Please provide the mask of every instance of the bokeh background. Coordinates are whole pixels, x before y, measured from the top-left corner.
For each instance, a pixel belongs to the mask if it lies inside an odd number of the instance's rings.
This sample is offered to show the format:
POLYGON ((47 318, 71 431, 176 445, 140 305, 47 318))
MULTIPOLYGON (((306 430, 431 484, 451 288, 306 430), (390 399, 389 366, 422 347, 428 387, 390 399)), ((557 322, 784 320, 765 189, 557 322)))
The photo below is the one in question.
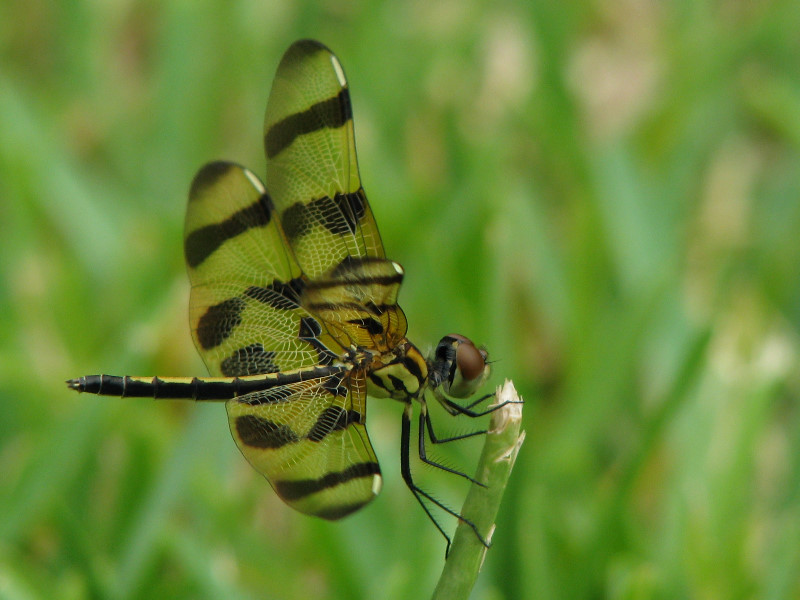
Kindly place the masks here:
MULTIPOLYGON (((64 379, 90 373, 189 375, 206 373, 190 342, 181 240, 186 193, 196 169, 213 158, 233 159, 264 174, 260 127, 271 79, 283 52, 295 38, 316 37, 338 53, 350 80, 362 177, 390 255, 408 271, 401 297, 413 340, 424 349, 454 330, 486 344, 496 362, 492 386, 511 377, 524 397, 526 437, 474 598, 795 598, 800 596, 800 39, 800 5, 795 1, 463 2, 459 0, 271 2, 6 0, 0 6, 0 594, 4 598, 424 598, 430 594, 443 562, 444 544, 398 477, 400 404, 370 402, 370 432, 385 473, 384 492, 372 505, 337 525, 304 517, 283 506, 231 443, 223 405, 100 398, 68 392, 64 379)), ((466 490, 455 477, 418 468, 425 486, 458 508, 466 490)), ((480 442, 435 449, 443 461, 470 470, 480 449, 480 442)), ((437 415, 440 431, 464 432, 475 425, 437 415)))

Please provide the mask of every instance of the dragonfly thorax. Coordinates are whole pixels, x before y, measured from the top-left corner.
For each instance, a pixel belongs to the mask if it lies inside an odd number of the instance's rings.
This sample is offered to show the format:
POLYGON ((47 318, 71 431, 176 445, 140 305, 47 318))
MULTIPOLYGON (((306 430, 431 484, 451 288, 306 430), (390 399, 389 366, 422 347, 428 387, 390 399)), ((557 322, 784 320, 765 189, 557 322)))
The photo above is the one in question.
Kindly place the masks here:
POLYGON ((416 397, 423 391, 428 379, 428 365, 420 351, 409 340, 405 339, 402 343, 398 344, 392 351, 376 356, 368 372, 368 394, 373 397, 405 400, 416 397))

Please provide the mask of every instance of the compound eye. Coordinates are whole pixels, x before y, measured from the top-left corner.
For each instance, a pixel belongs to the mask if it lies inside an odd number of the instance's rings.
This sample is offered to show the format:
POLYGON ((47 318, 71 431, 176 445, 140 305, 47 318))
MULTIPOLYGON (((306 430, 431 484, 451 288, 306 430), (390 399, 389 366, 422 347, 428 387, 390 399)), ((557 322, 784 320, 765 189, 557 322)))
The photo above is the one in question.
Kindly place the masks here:
POLYGON ((479 377, 483 374, 486 364, 486 352, 480 350, 468 339, 464 338, 457 348, 456 359, 457 367, 465 381, 472 381, 479 377))
POLYGON ((457 334, 451 334, 444 338, 440 345, 444 344, 455 350, 455 356, 450 354, 450 365, 449 376, 444 382, 444 391, 452 397, 463 398, 471 396, 479 386, 485 382, 490 373, 490 368, 487 363, 488 355, 484 349, 476 347, 472 341, 465 337, 457 334))

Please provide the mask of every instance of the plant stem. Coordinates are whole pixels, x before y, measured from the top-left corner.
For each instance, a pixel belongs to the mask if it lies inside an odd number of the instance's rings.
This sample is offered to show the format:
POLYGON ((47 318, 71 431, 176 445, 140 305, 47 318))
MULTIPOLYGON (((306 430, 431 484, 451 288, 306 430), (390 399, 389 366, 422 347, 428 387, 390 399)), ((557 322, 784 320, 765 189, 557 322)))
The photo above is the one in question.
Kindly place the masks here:
MULTIPOLYGON (((505 384, 497 389, 497 403, 510 402, 492 413, 488 431, 475 478, 485 483, 487 488, 474 484, 469 489, 461 514, 472 521, 487 541, 491 542, 495 527, 495 520, 506 485, 525 434, 520 431, 522 411, 522 403, 511 381, 506 380, 505 384)), ((457 527, 449 554, 431 600, 467 600, 482 566, 487 549, 477 537, 471 527, 462 521, 457 527)))

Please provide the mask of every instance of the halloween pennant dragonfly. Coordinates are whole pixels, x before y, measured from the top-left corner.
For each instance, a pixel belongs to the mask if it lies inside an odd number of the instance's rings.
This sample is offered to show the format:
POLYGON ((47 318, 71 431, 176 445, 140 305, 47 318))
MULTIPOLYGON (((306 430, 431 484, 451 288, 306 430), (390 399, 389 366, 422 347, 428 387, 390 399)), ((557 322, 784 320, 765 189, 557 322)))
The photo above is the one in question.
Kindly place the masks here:
POLYGON ((469 476, 429 460, 425 454, 425 430, 434 444, 481 433, 436 439, 425 401, 432 394, 450 414, 483 415, 473 410, 477 401, 464 407, 451 399, 469 397, 490 373, 486 352, 461 335, 444 336, 428 360, 406 337, 406 317, 396 302, 404 268, 385 257, 380 235, 358 174, 350 96, 341 64, 330 50, 316 41, 304 40, 291 45, 279 65, 267 104, 264 133, 269 191, 252 171, 230 162, 210 162, 199 171, 191 185, 186 218, 184 248, 191 286, 190 319, 193 340, 212 376, 208 378, 144 377, 97 375, 71 379, 66 383, 74 390, 112 396, 226 401, 231 432, 241 452, 259 473, 263 474, 283 501, 300 512, 335 521, 368 504, 381 490, 380 468, 365 427, 367 395, 403 401, 401 470, 404 480, 449 545, 450 540, 429 509, 428 502, 470 524, 486 545, 476 527, 414 484, 409 463, 412 402, 419 402, 420 459, 471 480, 469 476))

